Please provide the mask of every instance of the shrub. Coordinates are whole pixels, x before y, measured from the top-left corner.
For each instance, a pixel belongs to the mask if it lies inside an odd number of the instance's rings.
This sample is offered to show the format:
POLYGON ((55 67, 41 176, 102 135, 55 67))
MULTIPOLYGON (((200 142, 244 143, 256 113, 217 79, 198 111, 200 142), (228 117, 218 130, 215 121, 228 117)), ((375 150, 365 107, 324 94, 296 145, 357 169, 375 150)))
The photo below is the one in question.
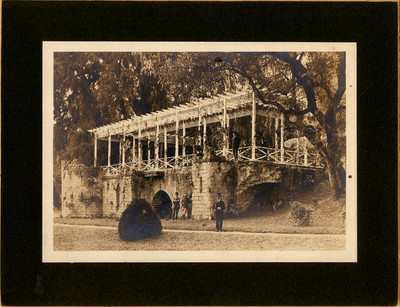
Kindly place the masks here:
POLYGON ((120 238, 126 241, 134 241, 140 239, 152 237, 156 236, 161 234, 162 228, 161 222, 157 214, 154 210, 150 204, 143 199, 136 199, 130 203, 127 208, 122 214, 119 223, 118 229, 120 238))
POLYGON ((308 209, 302 205, 300 204, 295 204, 291 206, 290 214, 290 218, 294 220, 296 226, 309 226, 311 222, 311 216, 312 210, 308 209))

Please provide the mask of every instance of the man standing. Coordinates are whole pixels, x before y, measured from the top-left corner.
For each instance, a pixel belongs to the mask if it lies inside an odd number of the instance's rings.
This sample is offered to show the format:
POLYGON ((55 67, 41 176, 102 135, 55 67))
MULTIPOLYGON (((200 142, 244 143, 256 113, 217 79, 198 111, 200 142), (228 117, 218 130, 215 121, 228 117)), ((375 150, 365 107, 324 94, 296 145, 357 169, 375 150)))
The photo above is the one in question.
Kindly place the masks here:
POLYGON ((216 220, 216 232, 218 232, 222 231, 223 219, 223 213, 225 209, 225 204, 221 199, 221 194, 219 193, 217 193, 217 199, 215 203, 213 204, 213 208, 216 220))
POLYGON ((173 205, 172 206, 172 220, 177 220, 178 218, 178 214, 180 207, 180 199, 178 195, 178 191, 177 193, 176 191, 175 196, 172 201, 173 205))
POLYGON ((237 132, 236 131, 234 132, 233 145, 234 159, 237 160, 238 160, 238 153, 240 145, 240 143, 241 141, 239 136, 237 132))

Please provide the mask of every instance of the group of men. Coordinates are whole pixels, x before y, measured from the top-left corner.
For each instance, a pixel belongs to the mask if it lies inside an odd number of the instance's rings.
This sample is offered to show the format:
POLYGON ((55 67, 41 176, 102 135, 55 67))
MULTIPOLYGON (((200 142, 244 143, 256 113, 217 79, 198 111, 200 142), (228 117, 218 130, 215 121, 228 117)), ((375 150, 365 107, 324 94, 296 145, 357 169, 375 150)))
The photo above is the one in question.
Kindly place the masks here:
POLYGON ((185 194, 183 197, 182 202, 180 199, 179 194, 177 191, 172 201, 172 220, 177 220, 180 208, 182 207, 182 215, 181 215, 183 219, 190 219, 192 218, 191 213, 192 215, 192 202, 191 197, 189 197, 185 194))
MULTIPOLYGON (((172 201, 172 220, 177 220, 180 208, 182 207, 183 212, 182 213, 182 219, 191 219, 192 207, 192 203, 191 199, 185 194, 181 202, 178 191, 176 192, 174 197, 172 201)), ((222 201, 220 193, 217 193, 216 200, 213 204, 211 210, 213 211, 216 221, 216 232, 222 231, 223 219, 225 207, 224 201, 222 201)))

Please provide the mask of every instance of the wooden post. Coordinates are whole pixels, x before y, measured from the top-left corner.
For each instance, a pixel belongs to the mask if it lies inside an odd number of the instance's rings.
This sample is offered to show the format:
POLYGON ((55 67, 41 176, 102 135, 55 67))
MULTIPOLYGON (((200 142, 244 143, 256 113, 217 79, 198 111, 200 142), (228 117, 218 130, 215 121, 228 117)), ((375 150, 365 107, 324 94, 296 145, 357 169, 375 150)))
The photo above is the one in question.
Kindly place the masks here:
POLYGON ((281 142, 280 146, 281 144, 281 161, 283 164, 284 160, 284 116, 282 112, 281 115, 281 142))
POLYGON ((119 138, 119 155, 118 162, 119 166, 121 164, 122 152, 122 142, 120 136, 119 138))
POLYGON ((165 125, 164 128, 164 164, 166 169, 167 167, 167 145, 168 147, 167 140, 167 129, 165 125))
POLYGON ((111 165, 111 135, 109 131, 108 133, 108 165, 107 163, 108 167, 111 165))
POLYGON ((275 148, 278 149, 278 131, 279 127, 278 122, 279 119, 276 117, 274 118, 275 124, 275 148))
POLYGON ((203 154, 206 154, 206 150, 207 146, 206 148, 207 134, 207 121, 206 117, 203 117, 203 154))
POLYGON ((148 131, 147 136, 147 164, 150 166, 151 153, 150 148, 150 131, 148 131))
POLYGON ((94 145, 94 167, 98 166, 97 165, 97 135, 95 132, 94 145))
POLYGON ((227 116, 226 107, 226 97, 223 102, 223 156, 226 157, 227 153, 226 146, 227 142, 226 123, 226 114, 227 116))
POLYGON ((125 144, 126 138, 125 129, 123 129, 123 134, 122 149, 122 166, 125 166, 125 144))
POLYGON ((175 138, 175 165, 179 164, 178 163, 179 151, 179 125, 178 112, 176 112, 176 121, 175 138))
POLYGON ((159 125, 157 122, 156 130, 155 147, 155 168, 158 169, 159 163, 159 125))
POLYGON ((183 126, 183 132, 182 147, 182 156, 185 157, 186 153, 186 127, 185 122, 184 120, 182 124, 183 126))
POLYGON ((202 142, 201 139, 201 124, 202 120, 201 111, 201 102, 199 99, 198 114, 198 126, 197 143, 200 147, 202 142))
POLYGON ((136 149, 136 140, 134 136, 132 135, 133 140, 132 141, 132 161, 133 163, 136 162, 136 157, 135 153, 136 149))
POLYGON ((142 147, 141 132, 141 128, 139 128, 138 135, 138 159, 139 169, 141 168, 142 156, 142 147))
POLYGON ((308 151, 307 146, 308 140, 306 137, 304 144, 304 165, 307 166, 308 166, 308 151))
POLYGON ((251 160, 255 160, 256 139, 255 129, 256 119, 256 108, 254 92, 252 94, 252 113, 251 120, 252 118, 251 127, 251 160))
POLYGON ((297 139, 296 142, 296 156, 295 163, 298 164, 299 164, 300 160, 299 162, 300 158, 299 160, 300 155, 299 142, 299 132, 297 129, 296 134, 297 139))
POLYGON ((227 149, 231 148, 230 147, 230 123, 229 114, 227 114, 227 120, 226 124, 227 134, 227 149))

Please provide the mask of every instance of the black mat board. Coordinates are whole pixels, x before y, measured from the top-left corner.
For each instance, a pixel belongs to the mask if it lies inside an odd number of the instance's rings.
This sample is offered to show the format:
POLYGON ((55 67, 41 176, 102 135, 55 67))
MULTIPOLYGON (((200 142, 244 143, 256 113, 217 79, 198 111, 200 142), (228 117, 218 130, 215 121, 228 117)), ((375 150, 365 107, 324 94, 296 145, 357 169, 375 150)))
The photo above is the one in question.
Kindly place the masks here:
POLYGON ((2 117, 1 270, 1 297, 3 305, 199 305, 395 305, 397 301, 397 9, 397 3, 375 3, 243 2, 56 2, 2 1, 2 56, 1 101, 2 117), (308 263, 134 264, 45 264, 41 262, 42 232, 42 41, 220 41, 357 42, 358 212, 358 263, 308 263))

